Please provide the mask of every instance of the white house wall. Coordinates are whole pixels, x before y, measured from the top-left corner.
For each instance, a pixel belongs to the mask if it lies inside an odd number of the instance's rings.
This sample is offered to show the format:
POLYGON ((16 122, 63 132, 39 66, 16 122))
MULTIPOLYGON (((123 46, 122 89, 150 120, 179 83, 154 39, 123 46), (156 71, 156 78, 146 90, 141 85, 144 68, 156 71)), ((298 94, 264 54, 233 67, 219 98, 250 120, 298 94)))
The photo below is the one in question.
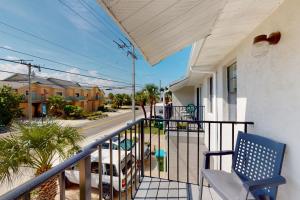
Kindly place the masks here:
MULTIPOLYGON (((295 200, 300 198, 300 172, 299 168, 300 164, 299 148, 300 144, 300 80, 299 76, 300 72, 300 11, 300 0, 286 0, 277 10, 258 27, 236 48, 228 55, 216 66, 217 88, 216 98, 217 110, 212 113, 205 113, 206 120, 227 120, 228 113, 227 104, 226 73, 224 74, 226 67, 236 61, 237 65, 237 121, 253 121, 255 125, 249 128, 249 132, 268 137, 287 144, 287 146, 282 174, 287 178, 287 184, 279 188, 278 199, 286 200, 284 199, 295 200), (280 31, 283 35, 278 45, 270 46, 269 52, 265 56, 254 57, 252 53, 254 37, 261 34, 269 34, 276 31, 280 31)), ((207 107, 207 78, 202 80, 203 103, 207 107)), ((231 143, 230 137, 223 137, 223 144, 224 149, 230 147, 231 143)), ((225 159, 224 163, 229 170, 230 159, 225 159)), ((227 136, 230 128, 225 128, 223 135, 227 136)), ((236 127, 241 130, 243 127, 236 127)), ((215 138, 218 142, 220 138, 215 138)))
POLYGON ((172 102, 174 106, 185 106, 192 103, 194 104, 194 95, 195 97, 194 90, 194 86, 186 86, 177 90, 172 93, 172 102))

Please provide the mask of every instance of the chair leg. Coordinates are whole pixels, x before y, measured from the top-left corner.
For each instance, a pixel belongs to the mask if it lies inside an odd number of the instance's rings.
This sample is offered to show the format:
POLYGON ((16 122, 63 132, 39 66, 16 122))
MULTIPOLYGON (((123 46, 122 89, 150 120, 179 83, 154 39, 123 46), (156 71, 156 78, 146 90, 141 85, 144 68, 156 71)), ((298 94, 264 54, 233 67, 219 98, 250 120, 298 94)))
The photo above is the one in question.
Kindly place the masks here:
POLYGON ((200 185, 199 198, 199 200, 202 200, 203 190, 203 184, 204 178, 205 177, 201 176, 200 185))

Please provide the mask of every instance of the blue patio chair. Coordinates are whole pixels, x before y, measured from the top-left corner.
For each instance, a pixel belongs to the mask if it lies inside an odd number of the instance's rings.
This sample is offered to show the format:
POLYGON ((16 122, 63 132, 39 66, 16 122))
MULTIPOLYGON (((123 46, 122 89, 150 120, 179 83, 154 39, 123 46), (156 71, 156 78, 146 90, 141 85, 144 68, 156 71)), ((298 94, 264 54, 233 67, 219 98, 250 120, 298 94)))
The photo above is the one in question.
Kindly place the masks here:
POLYGON ((279 143, 270 139, 256 135, 240 132, 239 131, 236 143, 235 151, 230 151, 208 152, 204 153, 204 166, 201 172, 202 176, 200 186, 200 200, 202 200, 203 180, 206 179, 208 183, 220 196, 223 200, 236 200, 257 199, 274 200, 276 199, 278 186, 286 183, 285 178, 280 175, 284 156, 285 144, 279 143), (232 173, 228 173, 224 171, 209 169, 210 161, 211 156, 229 155, 233 154, 232 173))

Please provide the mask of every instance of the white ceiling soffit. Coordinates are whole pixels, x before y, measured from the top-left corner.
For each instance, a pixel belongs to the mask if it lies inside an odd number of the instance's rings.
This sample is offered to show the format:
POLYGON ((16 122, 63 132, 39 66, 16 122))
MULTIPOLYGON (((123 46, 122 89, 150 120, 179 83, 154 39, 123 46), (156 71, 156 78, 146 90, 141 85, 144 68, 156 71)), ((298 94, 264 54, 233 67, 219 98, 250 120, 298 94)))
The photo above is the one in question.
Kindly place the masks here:
POLYGON ((204 66, 215 66, 219 62, 243 40, 249 34, 261 23, 275 10, 277 9, 284 0, 228 0, 225 6, 223 11, 220 15, 210 35, 203 41, 196 42, 193 49, 196 51, 191 54, 189 66, 195 66, 199 67, 204 66))
POLYGON ((140 50, 149 63, 153 65, 159 62, 166 57, 180 50, 196 41, 209 35, 216 20, 223 9, 225 4, 225 0, 97 0, 101 5, 116 22, 129 38, 140 50))

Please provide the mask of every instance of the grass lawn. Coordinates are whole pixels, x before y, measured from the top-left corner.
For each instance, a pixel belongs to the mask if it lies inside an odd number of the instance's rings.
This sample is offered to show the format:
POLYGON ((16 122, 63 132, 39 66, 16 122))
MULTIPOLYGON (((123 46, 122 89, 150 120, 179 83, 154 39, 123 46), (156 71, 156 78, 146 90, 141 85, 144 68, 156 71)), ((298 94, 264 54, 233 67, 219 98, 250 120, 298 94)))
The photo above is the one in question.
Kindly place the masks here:
MULTIPOLYGON (((160 135, 163 135, 164 133, 164 131, 162 130, 158 130, 160 129, 156 127, 153 126, 155 125, 152 125, 151 130, 151 134, 157 134, 158 136, 159 131, 160 131, 160 135)), ((150 134, 150 127, 145 127, 144 130, 145 135, 146 134, 150 134)))

